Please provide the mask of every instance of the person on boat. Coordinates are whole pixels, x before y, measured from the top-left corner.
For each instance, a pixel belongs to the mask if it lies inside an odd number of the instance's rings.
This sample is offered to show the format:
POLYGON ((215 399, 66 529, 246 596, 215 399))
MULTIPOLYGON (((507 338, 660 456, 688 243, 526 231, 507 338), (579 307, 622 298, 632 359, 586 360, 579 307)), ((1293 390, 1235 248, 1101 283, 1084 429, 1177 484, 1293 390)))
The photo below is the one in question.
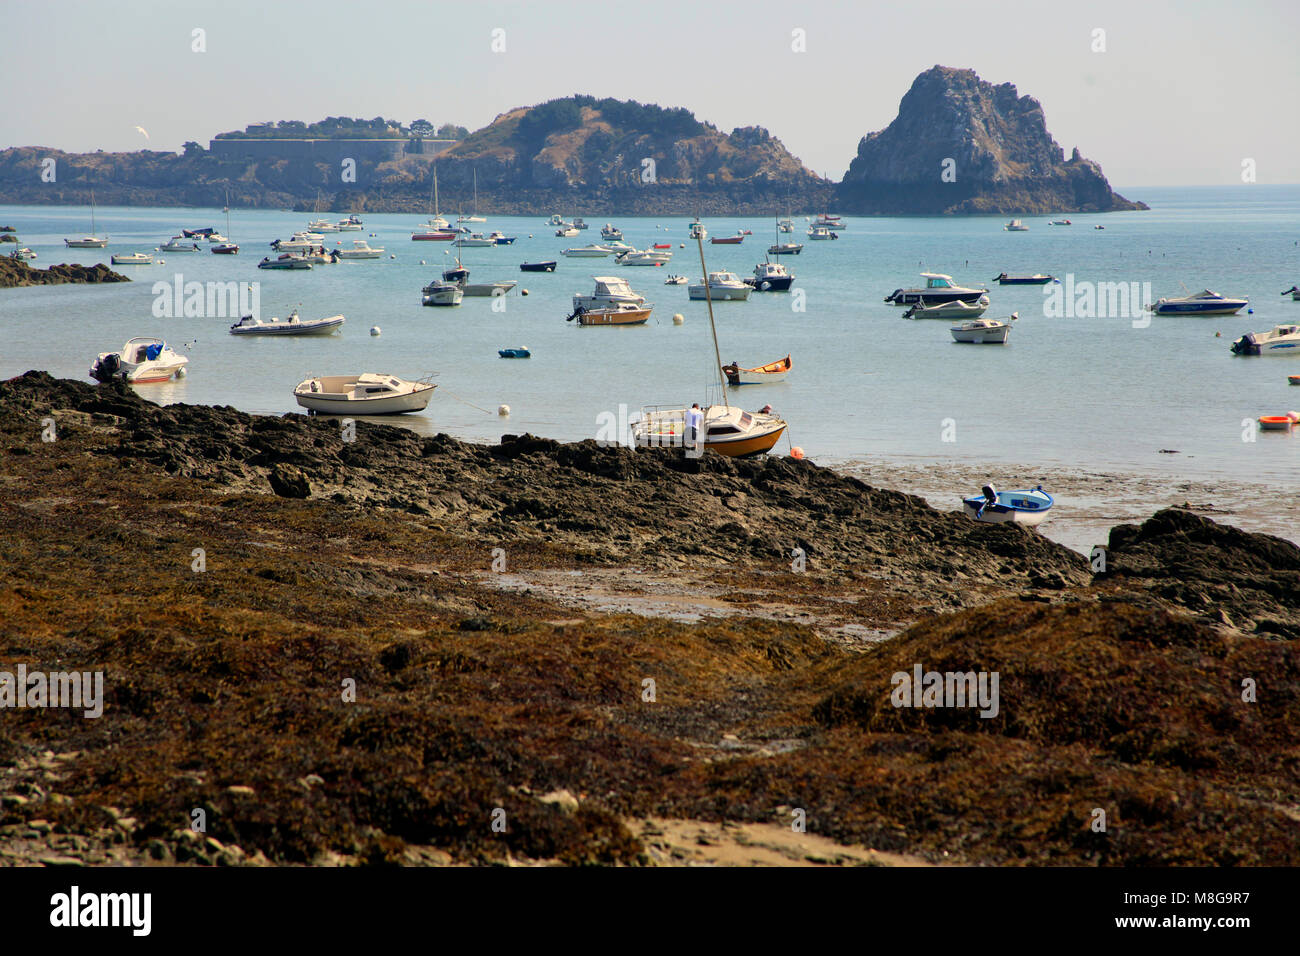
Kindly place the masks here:
POLYGON ((698 403, 693 403, 692 407, 686 411, 686 419, 687 433, 685 437, 688 449, 698 446, 700 428, 703 422, 703 414, 698 403))

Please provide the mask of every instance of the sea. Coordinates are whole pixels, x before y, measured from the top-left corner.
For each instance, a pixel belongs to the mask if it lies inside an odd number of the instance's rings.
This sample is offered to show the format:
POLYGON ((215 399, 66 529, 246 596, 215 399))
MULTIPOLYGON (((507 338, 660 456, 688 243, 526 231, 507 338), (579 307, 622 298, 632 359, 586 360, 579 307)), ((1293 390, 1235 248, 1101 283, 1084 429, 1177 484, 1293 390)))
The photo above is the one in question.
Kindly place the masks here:
MULTIPOLYGON (((1255 419, 1300 407, 1300 389, 1287 383, 1300 358, 1236 358, 1228 348, 1243 333, 1300 321, 1300 303, 1278 293, 1300 283, 1300 186, 1245 184, 1229 187, 1127 187, 1120 192, 1150 204, 1150 211, 1069 215, 1072 225, 1051 225, 1048 216, 1022 217, 1028 232, 1004 231, 1005 217, 848 218, 835 241, 808 241, 806 216, 793 217, 802 254, 781 259, 796 274, 793 291, 713 304, 721 361, 753 366, 792 356, 788 383, 726 389, 726 401, 753 409, 769 404, 789 422, 788 437, 777 449, 837 467, 880 462, 962 469, 1026 464, 1200 480, 1239 479, 1295 495, 1300 432, 1260 432, 1255 419), (989 287, 989 318, 1017 317, 1006 346, 955 344, 945 320, 908 320, 884 299, 896 288, 919 285, 922 271, 950 274, 960 285, 989 287), (1249 309, 1230 317, 1153 317, 1131 301, 1126 311, 1102 283, 1118 283, 1151 299, 1209 290, 1250 299, 1249 309), (1003 287, 990 280, 1001 274, 1052 274, 1061 284, 1003 287)), ((420 289, 454 262, 451 244, 410 240, 423 214, 362 214, 365 231, 327 235, 328 246, 361 238, 386 250, 381 258, 291 272, 256 269, 272 240, 302 229, 318 214, 233 208, 227 220, 221 208, 97 208, 98 234, 112 237, 105 250, 67 250, 61 240, 88 233, 89 208, 0 206, 0 216, 39 257, 32 265, 108 263, 110 254, 153 250, 183 228, 215 227, 241 245, 238 256, 155 252, 156 265, 115 267, 134 280, 123 284, 50 286, 0 290, 0 380, 33 368, 84 381, 94 357, 134 336, 157 335, 190 358, 188 376, 171 384, 138 386, 141 394, 162 403, 220 404, 259 414, 300 414, 293 386, 313 375, 374 371, 412 378, 431 375, 440 386, 426 412, 388 420, 419 432, 485 442, 522 431, 566 441, 592 438, 650 405, 720 400, 706 303, 688 301, 687 287, 665 285, 667 274, 701 277, 701 252, 689 237, 689 216, 602 217, 576 238, 558 238, 543 216, 488 218, 472 229, 517 237, 514 244, 460 251, 473 282, 515 280, 520 284, 504 299, 468 298, 456 308, 422 307, 420 289), (346 315, 342 333, 331 337, 267 338, 230 336, 236 314, 175 315, 176 284, 244 282, 262 317, 346 315), (595 275, 622 275, 654 305, 651 321, 642 327, 580 327, 567 319, 574 293, 590 293, 595 275), (562 249, 597 242, 606 217, 638 248, 671 242, 674 259, 662 268, 620 267, 610 259, 564 258, 562 249), (559 262, 555 273, 521 273, 519 263, 551 259, 559 262), (498 348, 531 349, 530 359, 501 359, 498 348)), ((747 234, 741 245, 703 245, 706 268, 748 276, 778 236, 772 218, 706 218, 709 237, 747 234)), ((554 209, 568 219, 585 211, 554 209)))

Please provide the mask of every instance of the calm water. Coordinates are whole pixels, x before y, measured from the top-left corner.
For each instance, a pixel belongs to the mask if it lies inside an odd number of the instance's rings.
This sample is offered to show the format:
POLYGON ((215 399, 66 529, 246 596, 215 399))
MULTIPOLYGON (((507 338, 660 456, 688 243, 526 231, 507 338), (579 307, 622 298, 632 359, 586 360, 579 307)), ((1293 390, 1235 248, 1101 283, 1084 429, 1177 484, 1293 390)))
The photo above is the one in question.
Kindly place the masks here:
MULTIPOLYGON (((1071 216, 1073 227, 1049 227, 1047 216, 1028 219, 1029 233, 1004 233, 1001 218, 850 219, 838 242, 806 242, 802 217, 795 224, 804 254, 784 259, 807 297, 800 313, 791 294, 754 294, 748 302, 715 304, 723 360, 754 366, 792 353, 795 368, 787 385, 731 389, 732 400, 751 408, 770 403, 790 421, 790 439, 821 463, 876 459, 1030 463, 1184 476, 1291 482, 1300 458, 1300 434, 1269 434, 1244 443, 1242 421, 1300 406, 1300 389, 1287 386, 1300 360, 1231 357, 1227 346, 1242 332, 1300 320, 1300 304, 1277 294, 1300 279, 1300 186, 1245 185, 1233 188, 1120 190, 1155 206, 1150 212, 1071 216), (1253 316, 1155 319, 1148 328, 1133 328, 1131 318, 1046 318, 1040 287, 999 287, 988 280, 1000 273, 1044 272, 1081 281, 1150 282, 1155 297, 1208 288, 1251 298, 1253 316), (922 270, 950 273, 964 285, 991 285, 990 318, 1020 314, 1007 347, 955 345, 944 321, 908 321, 882 299, 897 287, 915 285, 922 270)), ((703 400, 714 363, 704 303, 688 302, 686 288, 663 286, 666 273, 701 273, 685 217, 617 219, 630 244, 673 241, 675 260, 663 269, 617 267, 609 260, 560 258, 561 248, 599 241, 599 221, 576 239, 557 239, 541 217, 490 217, 484 228, 520 237, 513 246, 463 250, 473 281, 515 279, 531 294, 512 293, 498 312, 490 299, 468 299, 457 309, 422 308, 419 289, 451 261, 444 244, 409 241, 420 215, 365 215, 366 232, 329 235, 327 244, 363 237, 387 250, 382 260, 317 267, 308 273, 256 270, 270 240, 306 226, 308 214, 233 210, 230 234, 244 247, 239 257, 162 253, 166 265, 118 268, 137 280, 129 284, 0 290, 0 378, 36 368, 83 380, 92 357, 136 335, 161 335, 192 359, 188 379, 140 390, 158 401, 232 405, 254 413, 298 412, 291 388, 308 375, 371 370, 415 377, 434 371, 441 386, 425 415, 402 418, 408 427, 482 441, 525 430, 567 441, 595 436, 597 414, 647 403, 703 400), (263 340, 229 336, 230 317, 154 318, 152 284, 180 273, 186 281, 258 281, 262 316, 282 315, 299 302, 304 317, 344 313, 348 321, 340 337, 263 340), (622 274, 656 306, 648 326, 580 329, 564 321, 573 292, 590 292, 592 274, 622 274), (561 262, 555 274, 520 274, 518 263, 550 258, 561 262), (528 345, 532 360, 500 360, 496 349, 528 345), (504 422, 494 412, 504 402, 513 410, 504 422)), ((106 250, 64 250, 61 239, 88 231, 88 210, 68 207, 0 207, 0 223, 12 224, 40 257, 34 264, 107 262, 110 252, 150 251, 182 227, 226 226, 220 210, 99 208, 96 222, 113 239, 106 250)), ((742 246, 704 246, 709 267, 748 275, 774 237, 772 219, 719 219, 706 221, 711 236, 753 229, 742 246)))

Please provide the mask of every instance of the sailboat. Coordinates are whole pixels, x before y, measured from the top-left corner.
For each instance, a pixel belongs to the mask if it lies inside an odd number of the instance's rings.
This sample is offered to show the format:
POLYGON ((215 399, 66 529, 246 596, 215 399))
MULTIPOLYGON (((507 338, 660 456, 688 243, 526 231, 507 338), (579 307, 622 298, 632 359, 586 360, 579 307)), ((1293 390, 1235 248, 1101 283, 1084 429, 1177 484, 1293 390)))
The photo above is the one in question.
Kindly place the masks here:
POLYGON ((702 410, 702 434, 692 435, 687 428, 688 409, 647 406, 639 419, 632 423, 633 438, 637 445, 647 447, 683 445, 689 455, 697 455, 703 450, 711 450, 724 456, 741 457, 766 453, 773 447, 788 427, 785 421, 769 411, 749 412, 729 404, 712 309, 712 300, 703 251, 703 227, 697 223, 692 225, 691 233, 698 246, 706 293, 718 380, 721 387, 722 404, 708 404, 702 410))
MULTIPOLYGON (((211 252, 215 254, 231 255, 238 254, 239 250, 239 246, 228 238, 226 240, 215 244, 211 245, 211 252)), ((229 202, 228 189, 225 195, 225 202, 224 211, 226 215, 227 229, 226 236, 228 237, 230 233, 229 202)))
POLYGON ((475 169, 473 174, 474 178, 474 211, 473 215, 466 217, 462 216, 457 219, 458 223, 485 223, 487 218, 477 215, 477 174, 475 169))
POLYGON ((455 237, 455 233, 450 231, 448 221, 440 215, 439 208, 437 168, 435 163, 433 170, 433 185, 431 193, 431 202, 430 217, 427 222, 417 226, 411 238, 415 241, 449 241, 455 237))
POLYGON ((106 247, 109 241, 107 236, 100 238, 96 236, 94 192, 92 188, 91 195, 91 205, 92 227, 90 235, 77 239, 65 239, 65 247, 72 248, 102 249, 106 247))

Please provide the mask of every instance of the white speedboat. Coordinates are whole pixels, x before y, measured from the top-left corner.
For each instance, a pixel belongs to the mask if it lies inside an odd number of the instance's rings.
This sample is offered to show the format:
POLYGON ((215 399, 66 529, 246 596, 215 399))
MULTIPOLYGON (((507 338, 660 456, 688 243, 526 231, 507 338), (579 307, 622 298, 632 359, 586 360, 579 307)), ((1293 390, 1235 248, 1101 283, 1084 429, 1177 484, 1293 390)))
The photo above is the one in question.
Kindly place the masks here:
POLYGON ((110 261, 112 265, 148 265, 153 264, 153 256, 150 254, 136 252, 138 253, 120 254, 111 254, 110 261))
POLYGON ((619 240, 623 239, 623 234, 621 230, 609 223, 606 223, 601 230, 602 239, 611 240, 619 240))
POLYGON ((265 257, 258 264, 258 269, 271 270, 309 270, 313 268, 313 263, 309 261, 303 256, 287 252, 282 254, 273 260, 269 257, 265 257))
POLYGON ((25 260, 33 260, 37 258, 37 254, 28 247, 22 247, 10 253, 10 258, 25 260))
POLYGON ((574 310, 581 308, 588 311, 602 309, 615 308, 625 305, 640 307, 645 304, 645 298, 633 290, 627 280, 620 277, 610 276, 594 276, 595 287, 593 293, 585 296, 576 294, 571 298, 574 310))
POLYGON ((404 380, 388 374, 362 373, 356 375, 324 376, 307 379, 297 385, 293 393, 299 405, 314 412, 335 415, 386 415, 421 411, 427 407, 436 385, 428 382, 404 380))
POLYGON ((160 251, 175 253, 184 253, 197 252, 199 248, 198 244, 190 240, 178 235, 172 237, 165 243, 159 246, 160 251))
POLYGON ((457 306, 461 304, 464 294, 460 286, 454 283, 443 281, 434 281, 422 289, 422 306, 457 306))
POLYGON ((320 234, 308 232, 295 232, 289 240, 278 239, 270 243, 271 247, 280 252, 304 252, 323 247, 324 237, 320 234))
POLYGON ((788 234, 793 233, 794 227, 793 219, 787 217, 782 219, 778 220, 777 225, 778 232, 781 233, 788 234))
POLYGON ((803 244, 791 243, 777 243, 768 247, 768 254, 777 256, 784 255, 796 255, 800 254, 803 248, 803 244))
POLYGON ((637 251, 635 247, 621 240, 616 239, 612 240, 605 240, 600 244, 615 254, 620 255, 627 252, 633 252, 637 251))
POLYGON ((385 251, 383 247, 371 247, 365 239, 352 240, 352 248, 339 247, 332 253, 342 260, 358 260, 379 259, 385 251))
POLYGON ((473 233, 468 235, 461 235, 454 239, 453 244, 459 247, 489 247, 497 245, 496 239, 484 236, 480 233, 473 233))
POLYGON ((1158 315, 1233 315, 1248 305, 1248 299, 1226 297, 1206 289, 1195 295, 1172 298, 1161 298, 1146 308, 1158 315))
POLYGON ((810 227, 807 233, 808 240, 819 241, 838 239, 838 235, 833 231, 824 225, 817 224, 810 227))
POLYGON ((1277 325, 1271 331, 1247 333, 1232 344, 1231 350, 1234 354, 1247 356, 1278 355, 1300 356, 1300 325, 1277 325))
POLYGON ((668 250, 639 250, 633 249, 617 255, 616 263, 621 266, 641 266, 650 267, 661 266, 671 261, 672 257, 672 252, 668 250))
POLYGON ((362 231, 364 226, 362 220, 354 214, 346 220, 339 221, 336 225, 337 231, 341 232, 356 231, 362 231))
POLYGON ((566 225, 557 229, 555 233, 556 237, 567 238, 571 238, 580 235, 580 230, 572 226, 566 225))
POLYGON ((1055 499, 1039 486, 1032 490, 1018 490, 999 492, 990 484, 982 487, 982 494, 963 498, 963 509, 966 514, 978 521, 993 523, 1014 523, 1032 527, 1046 519, 1055 499))
POLYGON ((307 231, 316 234, 336 233, 340 230, 335 222, 323 219, 318 219, 308 223, 307 231))
POLYGON ((579 230, 586 230, 590 227, 585 222, 583 218, 575 216, 572 221, 572 225, 579 230))
POLYGON ((1004 225, 1004 231, 1028 231, 1029 227, 1023 224, 1022 220, 1014 219, 1004 225))
POLYGON ((931 305, 927 305, 923 299, 909 308, 902 317, 908 319, 951 319, 955 318, 976 319, 982 316, 989 306, 990 302, 988 295, 983 295, 974 302, 958 300, 931 305))
POLYGON ((207 234, 206 239, 210 244, 224 244, 229 242, 228 238, 215 231, 207 234))
POLYGON ((749 285, 759 291, 788 291, 795 276, 787 270, 785 266, 778 262, 765 262, 756 265, 753 276, 744 280, 749 285))
POLYGON ((98 381, 105 382, 115 379, 120 379, 135 384, 166 382, 177 376, 188 363, 188 358, 175 352, 161 338, 137 337, 128 340, 120 351, 100 353, 90 368, 90 376, 98 381))
POLYGON ((560 214, 552 214, 545 224, 549 226, 562 227, 568 225, 564 219, 560 214))
POLYGON ((603 245, 595 244, 591 244, 583 247, 574 247, 563 250, 561 254, 567 257, 586 257, 599 258, 607 257, 612 254, 613 250, 603 245))
POLYGON ((728 272, 709 272, 707 280, 707 290, 704 280, 697 284, 691 284, 688 288, 688 298, 692 300, 703 300, 707 298, 713 301, 735 300, 740 301, 747 300, 753 289, 735 274, 728 272))
MULTIPOLYGON (((951 327, 950 331, 955 342, 971 344, 1006 344, 1011 328, 1010 320, 1005 322, 980 318, 951 327)), ((1012 321, 1019 316, 1013 314, 1012 321)))
POLYGON ((303 320, 295 308, 285 320, 275 317, 265 321, 250 315, 245 316, 237 323, 229 328, 232 335, 278 335, 282 336, 309 335, 328 335, 338 331, 345 322, 343 314, 323 318, 303 320))
POLYGON ((974 303, 987 293, 987 289, 962 287, 957 285, 950 275, 931 273, 921 273, 926 280, 925 288, 897 289, 883 300, 901 306, 915 304, 922 301, 928 306, 958 300, 974 303))

